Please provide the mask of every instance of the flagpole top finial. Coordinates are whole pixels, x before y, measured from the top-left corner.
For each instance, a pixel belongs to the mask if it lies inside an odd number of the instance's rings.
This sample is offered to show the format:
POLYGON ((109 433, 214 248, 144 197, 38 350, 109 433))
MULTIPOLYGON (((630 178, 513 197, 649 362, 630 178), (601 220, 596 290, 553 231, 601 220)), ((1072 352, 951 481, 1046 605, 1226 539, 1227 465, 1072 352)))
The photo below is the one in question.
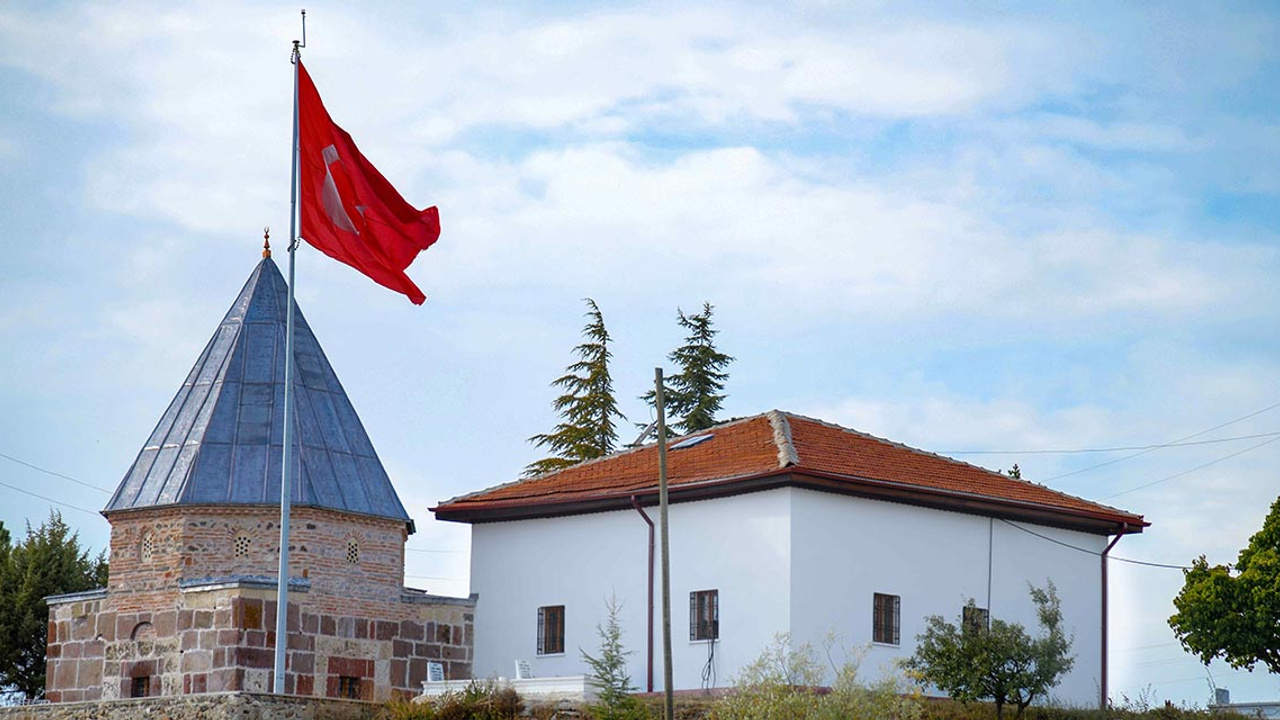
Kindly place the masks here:
POLYGON ((262 254, 263 259, 271 258, 271 251, 269 243, 269 225, 264 228, 264 242, 262 254))

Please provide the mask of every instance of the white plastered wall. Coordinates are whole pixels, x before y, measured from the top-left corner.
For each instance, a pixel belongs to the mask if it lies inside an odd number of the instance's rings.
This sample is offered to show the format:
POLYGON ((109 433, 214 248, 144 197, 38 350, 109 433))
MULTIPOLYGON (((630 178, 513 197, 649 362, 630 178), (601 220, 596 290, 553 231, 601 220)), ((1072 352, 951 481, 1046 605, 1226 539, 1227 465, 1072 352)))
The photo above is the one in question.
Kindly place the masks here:
MULTIPOLYGON (((605 619, 605 600, 612 592, 625 602, 622 614, 625 647, 634 652, 628 665, 633 684, 644 690, 648 527, 635 510, 628 510, 567 517, 477 524, 472 529, 472 591, 480 593, 475 616, 475 677, 513 676, 515 659, 528 659, 535 676, 576 675, 586 671, 579 648, 595 653, 599 644, 596 625, 605 619), (565 654, 539 657, 536 652, 536 608, 546 605, 566 606, 565 654)), ((700 688, 708 656, 707 642, 689 642, 689 592, 712 589, 719 590, 721 639, 715 646, 715 685, 728 685, 736 668, 755 659, 775 633, 786 629, 789 621, 790 490, 782 489, 670 506, 673 677, 676 689, 700 688)), ((662 690, 661 608, 659 591, 655 587, 654 690, 662 690)), ((656 524, 657 508, 645 509, 656 524)))
MULTIPOLYGON (((871 681, 913 652, 915 637, 924 630, 924 617, 936 614, 954 622, 967 598, 990 608, 994 617, 1023 624, 1032 635, 1039 629, 1028 591, 1028 582, 1041 586, 1051 577, 1059 591, 1066 628, 1075 635, 1075 668, 1052 693, 1057 698, 1072 705, 1096 705, 1100 664, 1100 567, 1098 557, 1036 537, 999 520, 900 504, 797 489, 792 491, 792 633, 794 644, 809 643, 818 649, 830 637, 861 656, 861 676, 871 681), (901 597, 900 646, 872 644, 872 598, 876 591, 901 597)), ((1038 534, 1100 554, 1105 546, 1105 537, 1020 523, 1038 534)))

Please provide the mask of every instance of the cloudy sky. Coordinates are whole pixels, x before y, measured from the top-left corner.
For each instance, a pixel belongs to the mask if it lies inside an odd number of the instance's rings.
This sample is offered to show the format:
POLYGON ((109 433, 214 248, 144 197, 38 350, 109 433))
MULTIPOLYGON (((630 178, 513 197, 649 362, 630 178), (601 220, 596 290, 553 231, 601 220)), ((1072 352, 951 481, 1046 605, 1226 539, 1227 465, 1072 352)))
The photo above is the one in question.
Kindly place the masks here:
MULTIPOLYGON (((1026 478, 1147 515, 1153 527, 1118 544, 1115 555, 1155 563, 1232 562, 1277 496, 1280 426, 1280 15, 1268 4, 1086 4, 1017 12, 996 4, 741 4, 725 1, 694 8, 687 3, 569 3, 459 11, 454 3, 346 6, 309 2, 307 65, 334 117, 411 202, 440 206, 444 235, 409 271, 430 298, 421 308, 306 248, 298 256, 298 301, 329 355, 420 530, 410 540, 409 583, 447 594, 467 593, 468 529, 431 520, 434 502, 511 479, 541 454, 524 439, 554 425, 549 383, 573 358, 586 296, 598 301, 614 338, 616 390, 631 421, 650 418, 638 397, 681 336, 675 311, 714 302, 722 349, 734 356, 725 417, 784 408, 999 469, 1019 463, 1026 478), (1045 453, 1173 443, 1201 443, 1148 451, 1045 453)), ((28 3, 0 8, 0 520, 17 530, 57 507, 94 548, 107 544, 101 509, 259 257, 263 226, 282 242, 288 231, 291 40, 299 35, 297 6, 225 3, 28 3)), ((1280 697, 1277 678, 1203 666, 1182 653, 1164 622, 1182 578, 1177 570, 1113 563, 1113 695, 1205 704, 1212 682, 1242 700, 1280 697)))

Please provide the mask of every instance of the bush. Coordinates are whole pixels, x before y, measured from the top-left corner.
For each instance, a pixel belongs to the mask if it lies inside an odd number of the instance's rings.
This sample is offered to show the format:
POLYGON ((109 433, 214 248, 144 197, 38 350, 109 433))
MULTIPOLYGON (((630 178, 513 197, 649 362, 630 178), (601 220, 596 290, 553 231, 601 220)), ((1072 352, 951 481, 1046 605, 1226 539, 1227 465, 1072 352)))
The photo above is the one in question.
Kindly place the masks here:
POLYGON ((808 643, 793 649, 789 634, 776 635, 773 644, 756 660, 741 671, 730 693, 711 706, 710 720, 836 720, 846 718, 865 720, 920 720, 923 716, 922 702, 918 690, 908 687, 902 678, 890 677, 872 686, 863 685, 857 678, 858 664, 856 657, 837 666, 831 656, 832 641, 826 648, 835 680, 830 688, 823 687, 827 672, 808 643))
POLYGON ((524 709, 524 703, 515 690, 509 687, 501 687, 492 681, 473 681, 461 691, 446 694, 421 703, 415 703, 396 700, 385 705, 383 716, 389 720, 513 720, 521 715, 524 709))

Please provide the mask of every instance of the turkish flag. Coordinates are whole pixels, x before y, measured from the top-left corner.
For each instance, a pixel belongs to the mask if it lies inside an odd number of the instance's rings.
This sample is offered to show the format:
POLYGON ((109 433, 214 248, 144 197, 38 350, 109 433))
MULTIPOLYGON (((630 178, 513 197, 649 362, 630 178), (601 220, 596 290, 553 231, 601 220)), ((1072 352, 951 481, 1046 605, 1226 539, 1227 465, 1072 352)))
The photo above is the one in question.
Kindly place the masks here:
POLYGON ((301 236, 321 252, 360 271, 379 284, 408 296, 414 304, 423 304, 425 296, 404 271, 419 253, 432 245, 439 237, 440 227, 437 207, 418 210, 410 205, 356 147, 350 135, 332 121, 309 75, 299 59, 298 70, 301 236))

